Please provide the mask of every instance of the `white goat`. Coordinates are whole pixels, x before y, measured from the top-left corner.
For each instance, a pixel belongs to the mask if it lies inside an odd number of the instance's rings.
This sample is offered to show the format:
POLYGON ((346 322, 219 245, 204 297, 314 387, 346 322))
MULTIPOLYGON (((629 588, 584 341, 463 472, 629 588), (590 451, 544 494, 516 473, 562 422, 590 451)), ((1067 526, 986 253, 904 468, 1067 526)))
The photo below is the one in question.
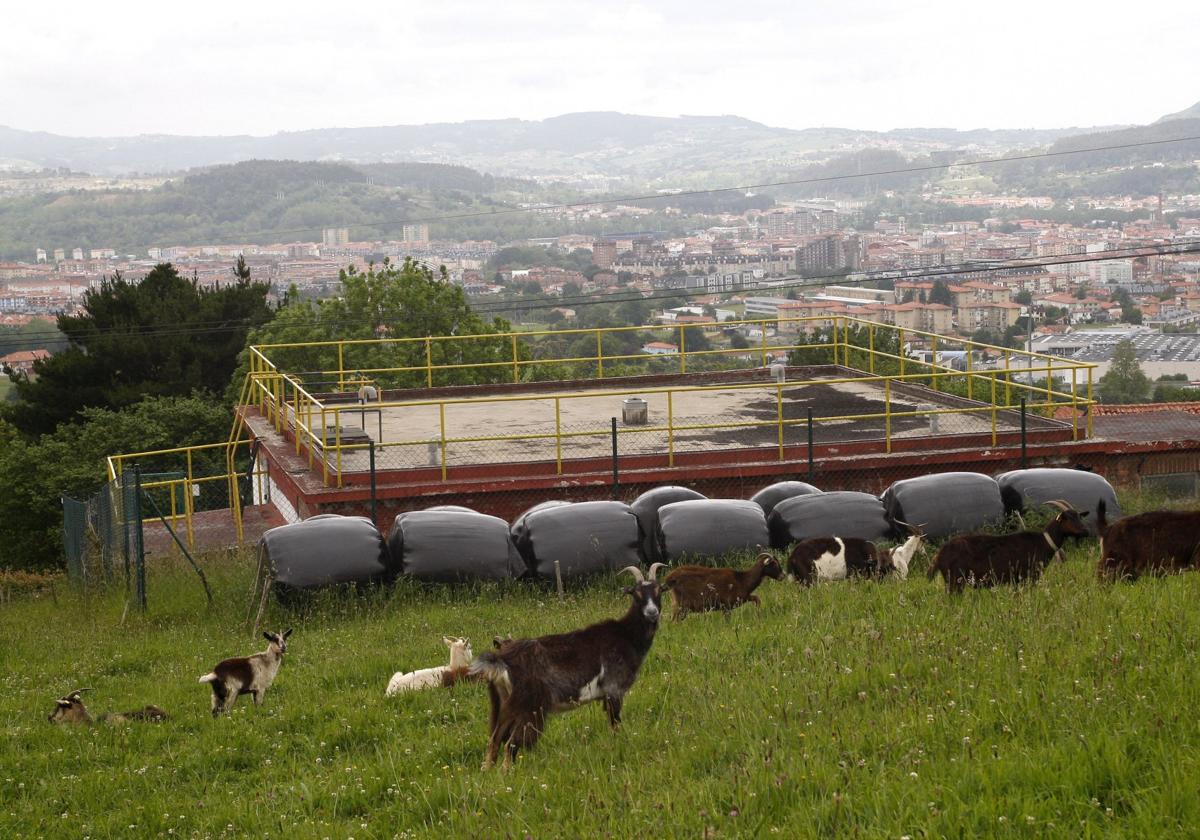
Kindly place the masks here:
POLYGON ((449 665, 407 672, 398 672, 393 675, 384 695, 390 697, 402 692, 433 687, 449 687, 466 676, 473 654, 469 641, 463 638, 443 637, 443 641, 450 649, 449 665))
POLYGON ((280 667, 286 648, 286 639, 293 631, 289 629, 281 633, 264 632, 264 636, 270 643, 265 652, 246 657, 231 658, 218 663, 211 672, 199 678, 199 683, 210 683, 212 690, 212 713, 214 717, 230 710, 240 695, 248 693, 252 694, 256 706, 261 705, 265 693, 272 683, 280 667))

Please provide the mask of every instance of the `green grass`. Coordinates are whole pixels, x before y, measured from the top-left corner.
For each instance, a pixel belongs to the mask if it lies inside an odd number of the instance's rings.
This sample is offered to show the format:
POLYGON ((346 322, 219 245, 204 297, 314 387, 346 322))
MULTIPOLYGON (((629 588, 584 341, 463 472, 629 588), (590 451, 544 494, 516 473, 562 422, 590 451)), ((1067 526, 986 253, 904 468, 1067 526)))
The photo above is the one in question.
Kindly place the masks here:
POLYGON ((623 731, 613 734, 597 704, 552 718, 543 741, 508 773, 479 771, 487 736, 485 692, 473 684, 385 699, 382 690, 393 671, 444 663, 443 634, 467 634, 480 652, 495 634, 523 635, 570 629, 623 611, 627 600, 610 580, 577 592, 564 603, 536 588, 399 588, 389 595, 324 598, 305 615, 271 614, 272 626, 295 625, 286 661, 261 710, 242 697, 232 716, 214 722, 209 716, 209 689, 196 682, 219 658, 263 649, 244 629, 251 560, 207 562, 221 607, 206 613, 198 583, 182 568, 151 570, 149 615, 123 614, 123 591, 87 600, 63 592, 0 606, 0 836, 15 837, 623 837, 1183 836, 1200 827, 1200 741, 1197 642, 1200 637, 1200 574, 1109 587, 1094 580, 1092 543, 1076 548, 1034 588, 973 592, 951 599, 918 568, 908 582, 826 584, 810 589, 768 580, 760 592, 764 606, 665 622, 625 706, 623 731), (92 712, 159 704, 174 716, 168 724, 54 728, 45 721, 56 695, 86 685, 92 712))

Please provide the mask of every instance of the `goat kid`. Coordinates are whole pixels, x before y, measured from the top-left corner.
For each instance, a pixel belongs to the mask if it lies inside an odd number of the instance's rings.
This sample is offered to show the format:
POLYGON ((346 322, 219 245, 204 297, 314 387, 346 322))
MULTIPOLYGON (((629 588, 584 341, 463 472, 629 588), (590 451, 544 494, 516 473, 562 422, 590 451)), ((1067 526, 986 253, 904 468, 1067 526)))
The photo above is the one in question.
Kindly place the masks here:
POLYGON ((1110 580, 1135 579, 1144 574, 1163 574, 1200 568, 1200 511, 1153 511, 1130 516, 1109 525, 1106 516, 1106 503, 1101 499, 1097 509, 1097 529, 1100 536, 1100 560, 1097 572, 1102 579, 1110 580))
MULTIPOLYGON (((57 724, 90 724, 95 721, 81 698, 81 693, 91 689, 81 688, 70 692, 57 700, 55 709, 48 717, 49 722, 57 724)), ((154 705, 147 705, 141 709, 120 713, 103 713, 97 718, 100 722, 113 724, 137 721, 161 722, 169 718, 166 712, 154 705)))
POLYGON ((1045 503, 1061 511, 1042 532, 1024 531, 1002 535, 974 534, 956 537, 947 542, 936 555, 926 575, 931 579, 940 572, 944 578, 947 590, 953 593, 961 592, 965 586, 990 587, 996 584, 1018 584, 1028 580, 1036 581, 1053 558, 1059 555, 1068 538, 1084 538, 1091 535, 1083 521, 1088 512, 1078 512, 1065 501, 1056 500, 1045 503))
POLYGON ((893 571, 890 552, 877 548, 873 542, 859 538, 824 537, 802 540, 793 547, 787 561, 787 567, 789 574, 804 585, 810 585, 819 580, 842 580, 848 577, 866 577, 879 579, 893 571))
POLYGON ((443 637, 443 642, 450 648, 449 664, 405 673, 399 672, 393 675, 386 689, 385 696, 390 697, 402 692, 433 687, 450 687, 461 679, 465 678, 473 656, 470 642, 465 638, 443 637))
POLYGON ((677 620, 684 618, 688 613, 722 609, 728 615, 732 609, 746 602, 760 605, 759 598, 753 594, 764 578, 768 577, 778 580, 783 577, 783 570, 778 560, 770 553, 762 552, 752 566, 745 570, 739 570, 688 565, 677 567, 667 574, 662 583, 662 590, 670 591, 675 604, 673 618, 677 620))
POLYGON ((199 683, 209 683, 212 690, 212 716, 216 717, 232 708, 239 696, 247 693, 252 694, 256 706, 261 705, 264 695, 275 679, 287 648, 286 641, 292 632, 290 628, 281 633, 264 632, 263 636, 270 642, 266 651, 251 656, 226 659, 216 665, 211 672, 199 678, 199 683))
POLYGON ((906 580, 912 560, 918 552, 924 551, 924 545, 925 535, 920 526, 915 526, 896 520, 908 530, 910 535, 901 545, 885 550, 892 567, 892 571, 899 580, 906 580))
POLYGON ((572 632, 503 642, 495 650, 483 653, 471 664, 470 675, 487 680, 490 703, 490 736, 483 769, 492 767, 502 747, 505 751, 503 767, 509 767, 521 748, 533 748, 543 731, 549 714, 572 709, 593 701, 601 701, 613 729, 619 726, 624 695, 629 691, 652 644, 660 620, 662 588, 655 578, 661 563, 651 564, 648 580, 636 565, 620 570, 633 574, 636 584, 623 590, 633 599, 629 609, 622 618, 603 621, 572 632))

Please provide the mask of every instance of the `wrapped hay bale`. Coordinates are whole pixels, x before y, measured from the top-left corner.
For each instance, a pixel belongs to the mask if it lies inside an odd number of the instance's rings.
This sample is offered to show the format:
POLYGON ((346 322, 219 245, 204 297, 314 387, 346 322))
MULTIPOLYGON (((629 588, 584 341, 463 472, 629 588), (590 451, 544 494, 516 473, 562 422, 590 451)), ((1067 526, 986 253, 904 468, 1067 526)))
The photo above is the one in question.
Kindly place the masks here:
POLYGON ((288 590, 311 590, 340 584, 381 582, 393 578, 399 569, 389 555, 386 544, 375 525, 367 517, 321 514, 301 522, 272 528, 264 533, 260 544, 277 588, 288 590))
POLYGON ((989 476, 970 472, 950 472, 933 474, 894 482, 880 497, 890 519, 919 526, 930 539, 939 539, 957 534, 973 532, 1002 521, 1005 513, 998 483, 989 476))
POLYGON ((833 491, 797 496, 783 500, 776 504, 768 520, 772 548, 783 549, 800 540, 825 537, 858 538, 873 541, 888 538, 893 532, 892 524, 888 520, 883 504, 878 497, 865 493, 849 491, 833 491))
POLYGON ((769 536, 765 517, 760 506, 750 501, 726 499, 677 501, 661 507, 658 512, 657 542, 662 562, 676 563, 687 558, 718 557, 733 551, 748 551, 769 545, 769 536))
POLYGON ((1121 518, 1121 511, 1113 488, 1104 477, 1088 471, 1062 468, 1037 468, 1006 472, 996 478, 1006 513, 1023 512, 1052 500, 1064 500, 1081 512, 1089 512, 1082 520, 1093 534, 1097 533, 1098 504, 1102 499, 1106 505, 1106 520, 1111 523, 1121 518))
POLYGON ((387 539, 389 550, 400 566, 402 574, 424 581, 450 583, 478 580, 503 580, 519 576, 523 571, 523 565, 510 539, 508 524, 502 519, 463 508, 443 507, 400 513, 395 519, 387 539))
POLYGON ((613 501, 594 501, 551 505, 547 503, 522 515, 517 549, 524 558, 531 573, 552 581, 555 576, 554 561, 559 562, 563 579, 605 572, 614 572, 628 565, 640 565, 639 549, 641 536, 637 518, 627 504, 613 501))
POLYGON ((789 480, 774 483, 760 490, 749 499, 762 507, 765 516, 769 517, 777 504, 787 499, 807 495, 819 494, 823 491, 810 484, 801 481, 789 480))
POLYGON ((664 561, 659 552, 657 536, 659 510, 665 505, 681 501, 704 500, 705 496, 699 492, 680 486, 664 486, 649 490, 641 494, 630 506, 640 524, 642 535, 642 553, 647 564, 664 561))

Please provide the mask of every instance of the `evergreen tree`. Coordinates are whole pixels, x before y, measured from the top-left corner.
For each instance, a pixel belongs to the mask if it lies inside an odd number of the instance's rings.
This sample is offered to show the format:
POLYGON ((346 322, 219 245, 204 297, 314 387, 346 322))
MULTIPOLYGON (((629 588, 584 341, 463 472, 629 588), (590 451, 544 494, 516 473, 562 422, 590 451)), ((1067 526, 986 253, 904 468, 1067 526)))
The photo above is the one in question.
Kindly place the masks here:
POLYGON ((1099 381, 1098 386, 1100 401, 1107 404, 1141 403, 1148 400, 1151 383, 1139 366, 1134 345, 1127 339, 1116 344, 1109 370, 1099 381))

